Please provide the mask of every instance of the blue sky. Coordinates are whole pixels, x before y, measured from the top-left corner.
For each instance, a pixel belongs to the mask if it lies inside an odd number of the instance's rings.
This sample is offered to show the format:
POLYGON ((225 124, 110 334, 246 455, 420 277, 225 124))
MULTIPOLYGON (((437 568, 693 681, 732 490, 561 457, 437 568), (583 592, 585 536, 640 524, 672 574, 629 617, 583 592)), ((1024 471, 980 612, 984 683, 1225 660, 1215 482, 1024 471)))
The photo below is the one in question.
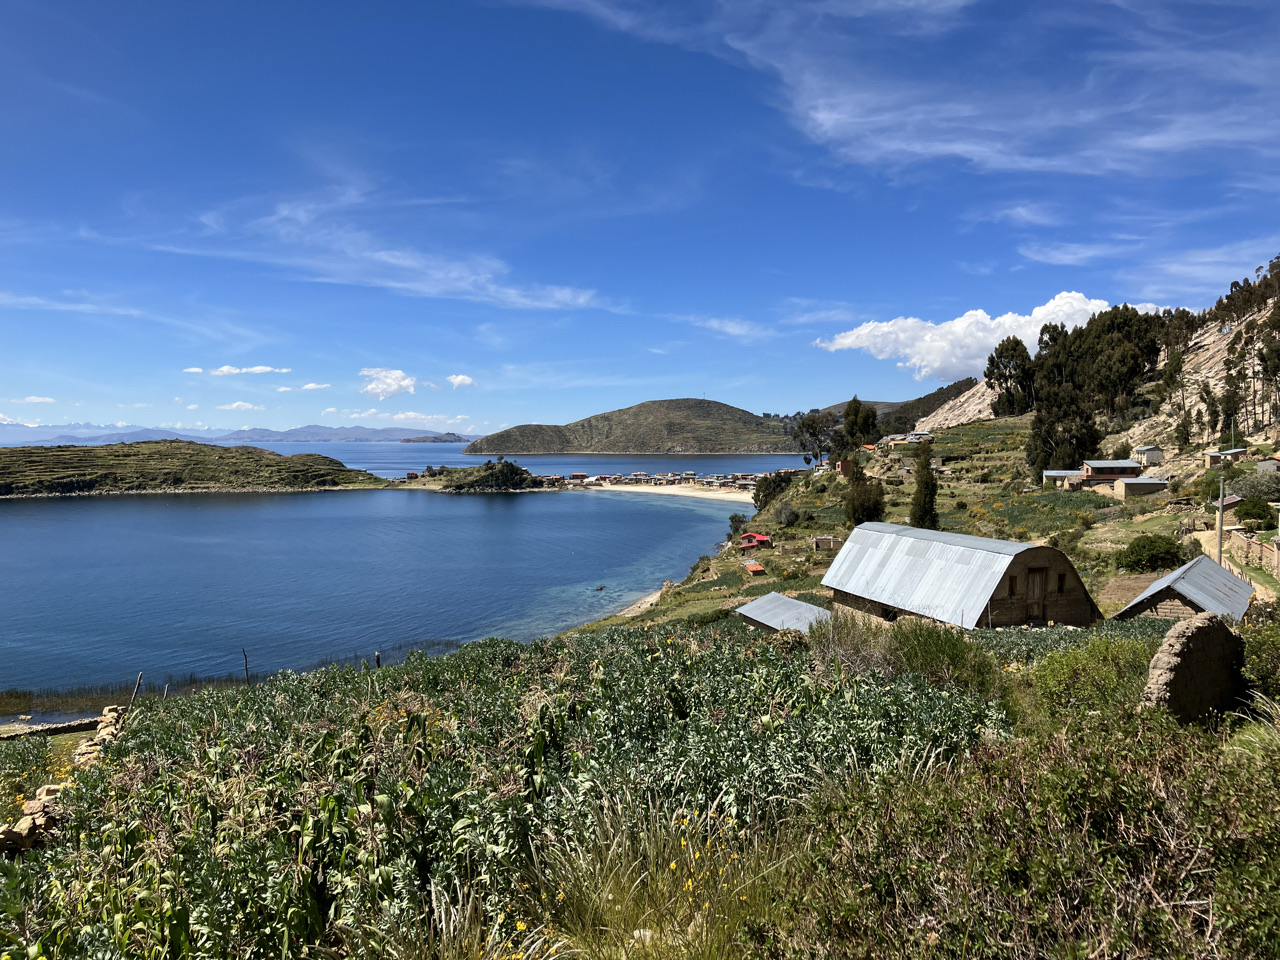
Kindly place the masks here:
POLYGON ((1078 0, 1065 4, 932 0, 397 2, 58 3, 11 1, 0 7, 0 420, 234 427, 357 424, 482 432, 521 422, 562 422, 648 399, 703 395, 761 412, 795 411, 848 398, 905 399, 975 373, 996 341, 1009 333, 1031 338, 1046 319, 1078 323, 1109 302, 1207 307, 1225 287, 1280 251, 1280 6, 1270 1, 1201 3, 1078 0))

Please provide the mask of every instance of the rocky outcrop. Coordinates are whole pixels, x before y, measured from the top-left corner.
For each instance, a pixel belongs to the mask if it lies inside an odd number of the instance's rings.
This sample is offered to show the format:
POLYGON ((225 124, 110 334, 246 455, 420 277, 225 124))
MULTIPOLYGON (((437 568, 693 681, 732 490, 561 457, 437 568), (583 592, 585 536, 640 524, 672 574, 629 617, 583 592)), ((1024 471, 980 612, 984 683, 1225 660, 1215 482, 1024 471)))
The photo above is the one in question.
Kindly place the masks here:
POLYGON ((999 394, 982 379, 978 384, 958 397, 944 404, 935 411, 917 422, 915 430, 927 432, 944 429, 976 421, 993 419, 992 405, 999 394))
MULTIPOLYGON (((24 803, 20 818, 13 824, 0 824, 0 855, 12 856, 37 846, 57 826, 58 816, 56 799, 69 782, 41 786, 36 790, 33 798, 24 803)), ((127 710, 119 706, 107 706, 98 720, 96 733, 77 746, 73 759, 73 767, 84 767, 96 763, 102 748, 118 739, 122 731, 127 710)))
POLYGON ((1242 638, 1215 614, 1202 613, 1175 625, 1170 629, 1150 665, 1147 685, 1141 701, 1142 709, 1163 707, 1184 723, 1199 720, 1214 712, 1229 712, 1240 705, 1247 689, 1243 675, 1244 647, 1242 638))

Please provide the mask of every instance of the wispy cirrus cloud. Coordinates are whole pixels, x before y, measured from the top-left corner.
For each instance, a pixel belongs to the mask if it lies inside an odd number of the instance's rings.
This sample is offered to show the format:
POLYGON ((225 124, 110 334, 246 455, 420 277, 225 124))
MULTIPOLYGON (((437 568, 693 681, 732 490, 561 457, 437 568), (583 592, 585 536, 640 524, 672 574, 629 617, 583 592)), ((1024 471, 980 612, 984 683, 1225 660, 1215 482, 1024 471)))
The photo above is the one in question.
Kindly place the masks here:
POLYGON ((255 405, 245 401, 237 401, 232 403, 217 406, 218 410, 241 411, 246 411, 253 410, 258 411, 265 410, 265 406, 255 405))
POLYGON ((49 397, 32 395, 22 398, 14 398, 11 402, 28 404, 37 403, 55 403, 56 399, 49 397))
POLYGON ((313 382, 309 382, 301 387, 302 390, 309 391, 327 389, 331 388, 331 384, 322 384, 313 382))
MULTIPOLYGON (((237 367, 229 365, 224 365, 218 368, 209 370, 209 374, 213 376, 230 376, 244 374, 290 373, 292 369, 287 367, 277 368, 264 365, 258 365, 247 367, 237 367)), ((191 368, 191 372, 197 372, 201 368, 191 368)))
POLYGON ((825 340, 819 339, 813 345, 832 352, 858 348, 881 360, 897 359, 899 367, 911 370, 917 380, 933 376, 950 382, 967 376, 981 376, 988 356, 1000 341, 1010 336, 1017 336, 1034 352, 1040 329, 1045 323, 1061 323, 1073 328, 1087 322, 1090 316, 1111 306, 1106 300, 1090 299, 1077 292, 1063 292, 1025 315, 1010 312, 994 318, 982 309, 971 310, 952 320, 936 323, 913 317, 899 317, 891 321, 868 322, 825 340))
POLYGON ((670 318, 708 330, 718 335, 745 343, 757 342, 773 338, 777 335, 775 331, 757 322, 735 317, 715 317, 696 315, 677 315, 670 318))
POLYGON ((1273 51, 1275 14, 1263 5, 1215 6, 1085 1, 1051 11, 1033 6, 995 15, 976 3, 902 0, 799 0, 785 5, 694 0, 679 5, 647 0, 525 0, 530 4, 579 13, 617 31, 712 54, 772 76, 778 85, 779 101, 793 125, 839 160, 878 168, 933 161, 958 161, 978 172, 1050 172, 1074 175, 1151 172, 1176 156, 1224 148, 1239 150, 1260 170, 1280 142, 1280 124, 1272 109, 1277 72, 1273 51), (981 45, 954 38, 963 29, 987 38, 981 45), (992 82, 992 56, 998 59, 999 82, 992 82))
POLYGON ((169 327, 187 335, 194 340, 206 340, 216 342, 233 342, 239 345, 251 345, 261 342, 263 338, 257 331, 219 317, 199 318, 183 318, 113 302, 111 298, 93 299, 86 295, 73 299, 55 299, 42 296, 21 294, 0 290, 0 309, 42 311, 100 317, 120 321, 137 321, 169 327))
POLYGON ((472 301, 505 308, 533 310, 611 308, 594 290, 564 285, 512 282, 510 266, 498 257, 481 254, 457 254, 423 250, 410 243, 385 238, 363 223, 367 207, 385 207, 386 202, 361 177, 347 177, 344 181, 316 191, 268 200, 256 197, 235 201, 196 216, 200 230, 179 242, 147 242, 152 249, 182 255, 250 261, 278 267, 297 280, 378 288, 404 296, 472 301))
POLYGON ((1120 272, 1121 279, 1134 286, 1141 296, 1157 299, 1178 301, 1189 298, 1199 301, 1198 306, 1209 306, 1226 291, 1231 281, 1252 275, 1255 267, 1267 265, 1280 247, 1280 233, 1210 247, 1175 250, 1153 255, 1140 264, 1120 272))
POLYGON ((1065 243, 1027 244, 1019 245, 1018 252, 1027 259, 1050 265, 1079 266, 1103 258, 1110 257, 1133 250, 1133 246, 1110 243, 1065 243))

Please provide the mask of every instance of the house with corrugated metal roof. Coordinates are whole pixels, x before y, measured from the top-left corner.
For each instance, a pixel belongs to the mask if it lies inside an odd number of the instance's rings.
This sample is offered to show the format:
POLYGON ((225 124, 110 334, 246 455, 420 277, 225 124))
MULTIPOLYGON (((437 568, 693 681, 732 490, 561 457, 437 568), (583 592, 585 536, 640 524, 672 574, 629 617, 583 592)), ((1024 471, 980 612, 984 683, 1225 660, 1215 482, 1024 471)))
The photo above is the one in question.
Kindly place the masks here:
POLYGON ((1206 451, 1205 456, 1205 466, 1209 469, 1219 467, 1226 463, 1233 463, 1238 461, 1248 453, 1247 448, 1234 448, 1228 450, 1206 451))
POLYGON ((1253 599, 1253 585, 1240 579, 1207 556, 1200 556, 1155 582, 1116 615, 1114 619, 1126 620, 1140 615, 1168 619, 1187 619, 1203 611, 1238 620, 1243 617, 1253 599))
POLYGON ((807 633, 812 624, 830 619, 830 612, 820 607, 775 592, 771 592, 738 608, 735 613, 750 625, 773 632, 785 629, 792 629, 807 633))
POLYGON ((1136 478, 1142 474, 1142 466, 1138 462, 1128 459, 1121 460, 1084 460, 1082 467, 1082 481, 1084 485, 1089 486, 1114 483, 1117 479, 1126 478, 1136 478))
POLYGON ((890 621, 904 614, 913 614, 968 628, 1053 623, 1086 626, 1103 618, 1070 560, 1055 548, 871 521, 855 527, 821 582, 834 593, 833 611, 842 608, 890 621))

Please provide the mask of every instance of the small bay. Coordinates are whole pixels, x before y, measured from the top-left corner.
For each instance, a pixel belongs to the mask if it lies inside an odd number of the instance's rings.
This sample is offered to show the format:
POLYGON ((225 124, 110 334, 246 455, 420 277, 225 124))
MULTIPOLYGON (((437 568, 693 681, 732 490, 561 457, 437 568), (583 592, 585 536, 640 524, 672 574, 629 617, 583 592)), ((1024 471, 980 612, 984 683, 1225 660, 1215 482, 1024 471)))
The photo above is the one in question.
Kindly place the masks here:
MULTIPOLYGON (((494 634, 527 640, 610 614, 658 587, 664 578, 682 579, 693 561, 723 539, 731 512, 752 512, 749 505, 640 493, 561 492, 459 496, 411 490, 366 490, 302 494, 113 496, 0 501, 0 688, 60 688, 129 682, 142 670, 149 681, 236 673, 242 669, 242 646, 254 672, 307 668, 321 662, 415 647, 435 651, 494 634)), ((324 452, 386 474, 404 473, 401 456, 421 467, 462 458, 443 444, 280 444, 281 452, 324 452), (378 447, 369 461, 355 447, 378 447)), ((735 457, 736 470, 770 469, 765 457, 735 457)), ((535 472, 565 472, 566 466, 544 469, 531 458, 518 458, 535 472)), ((649 471, 681 468, 671 457, 649 471)), ((699 461, 699 473, 729 471, 699 461)))

